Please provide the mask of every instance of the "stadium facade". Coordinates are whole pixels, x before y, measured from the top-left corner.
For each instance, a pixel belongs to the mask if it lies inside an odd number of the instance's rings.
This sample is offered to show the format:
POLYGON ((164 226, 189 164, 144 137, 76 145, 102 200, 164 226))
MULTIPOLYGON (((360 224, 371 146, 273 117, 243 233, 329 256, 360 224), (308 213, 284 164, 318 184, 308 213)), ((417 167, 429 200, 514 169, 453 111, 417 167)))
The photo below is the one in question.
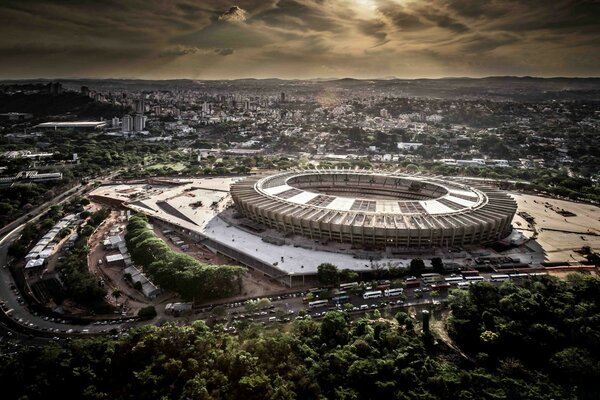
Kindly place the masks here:
POLYGON ((303 235, 312 239, 351 243, 355 248, 413 248, 458 246, 489 243, 503 238, 510 234, 512 227, 511 223, 517 208, 516 202, 505 193, 483 185, 467 184, 459 179, 421 176, 409 176, 370 170, 325 169, 321 170, 295 170, 269 175, 253 176, 232 185, 231 194, 238 212, 251 220, 286 233, 303 235))

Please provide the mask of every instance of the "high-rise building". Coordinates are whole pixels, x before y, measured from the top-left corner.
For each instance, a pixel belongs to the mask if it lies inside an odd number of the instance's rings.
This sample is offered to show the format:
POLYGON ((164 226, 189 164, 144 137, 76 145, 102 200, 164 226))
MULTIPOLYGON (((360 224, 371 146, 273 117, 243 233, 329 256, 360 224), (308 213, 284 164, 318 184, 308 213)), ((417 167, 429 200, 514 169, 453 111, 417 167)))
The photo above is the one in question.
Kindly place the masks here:
POLYGON ((282 92, 280 96, 280 100, 283 104, 286 100, 286 96, 284 92, 282 92))
POLYGON ((202 106, 202 112, 208 114, 210 111, 210 105, 205 101, 202 106))
POLYGON ((129 115, 125 115, 122 119, 122 131, 125 132, 131 132, 133 128, 133 120, 131 116, 129 115))
POLYGON ((53 96, 62 94, 63 90, 62 84, 59 82, 52 82, 47 85, 48 93, 53 96))
POLYGON ((135 105, 135 109, 136 113, 141 114, 143 114, 145 111, 145 107, 144 100, 142 99, 137 99, 135 105))
POLYGON ((144 130, 145 126, 146 117, 144 115, 140 114, 136 114, 133 119, 133 128, 134 132, 140 132, 144 130))
POLYGON ((89 87, 85 86, 81 86, 80 90, 81 94, 85 96, 89 96, 90 92, 90 91, 89 87))
POLYGON ((380 116, 383 118, 387 118, 389 115, 387 110, 385 109, 381 109, 380 112, 380 116))
POLYGON ((112 120, 112 127, 114 128, 118 128, 120 124, 120 119, 117 117, 113 117, 112 120))

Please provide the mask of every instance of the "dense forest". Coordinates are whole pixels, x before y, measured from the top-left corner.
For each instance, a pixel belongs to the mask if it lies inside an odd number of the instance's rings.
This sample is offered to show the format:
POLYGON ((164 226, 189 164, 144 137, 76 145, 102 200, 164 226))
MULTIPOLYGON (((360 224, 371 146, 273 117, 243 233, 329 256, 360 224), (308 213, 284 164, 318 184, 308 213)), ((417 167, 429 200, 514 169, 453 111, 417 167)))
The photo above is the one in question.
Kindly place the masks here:
POLYGON ((0 112, 22 112, 33 113, 35 119, 63 114, 68 114, 75 118, 110 118, 116 115, 121 115, 130 110, 127 107, 114 105, 109 103, 104 103, 96 101, 89 97, 76 92, 65 92, 58 95, 52 95, 48 93, 36 93, 30 94, 24 93, 8 94, 0 93, 0 112))
POLYGON ((25 349, 10 353, 3 351, 0 361, 0 383, 7 398, 44 399, 54 392, 64 399, 413 399, 524 399, 597 398, 599 327, 599 278, 576 276, 563 283, 556 278, 542 277, 520 288, 508 283, 496 289, 484 284, 473 284, 468 291, 455 291, 451 301, 452 315, 448 324, 465 352, 460 354, 422 326, 417 318, 401 311, 392 317, 377 311, 352 321, 342 312, 330 311, 319 322, 308 318, 278 329, 268 329, 256 324, 240 326, 237 335, 223 333, 222 327, 198 321, 189 326, 164 325, 160 327, 149 326, 132 331, 119 339, 101 338, 72 342, 63 347, 54 344, 41 349, 25 349))

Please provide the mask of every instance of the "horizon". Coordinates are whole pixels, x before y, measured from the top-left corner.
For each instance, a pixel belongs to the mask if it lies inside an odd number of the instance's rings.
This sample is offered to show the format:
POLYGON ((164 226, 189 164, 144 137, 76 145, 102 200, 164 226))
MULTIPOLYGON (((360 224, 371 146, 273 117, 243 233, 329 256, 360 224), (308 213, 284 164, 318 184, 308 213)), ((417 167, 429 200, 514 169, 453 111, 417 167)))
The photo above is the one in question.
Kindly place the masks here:
POLYGON ((349 80, 364 81, 392 81, 396 80, 405 81, 432 80, 458 80, 463 79, 474 80, 497 79, 537 79, 542 80, 565 79, 600 79, 600 75, 596 76, 550 76, 510 75, 491 75, 482 77, 472 76, 455 76, 433 77, 417 77, 413 78, 391 77, 382 77, 358 78, 349 76, 331 77, 295 78, 266 77, 262 78, 253 77, 202 79, 182 77, 178 78, 138 78, 116 77, 43 77, 21 78, 0 78, 0 82, 41 81, 92 81, 111 80, 124 81, 128 80, 151 81, 174 81, 178 80, 197 81, 237 81, 252 80, 263 81, 270 80, 293 81, 320 81, 324 82, 331 81, 349 80))

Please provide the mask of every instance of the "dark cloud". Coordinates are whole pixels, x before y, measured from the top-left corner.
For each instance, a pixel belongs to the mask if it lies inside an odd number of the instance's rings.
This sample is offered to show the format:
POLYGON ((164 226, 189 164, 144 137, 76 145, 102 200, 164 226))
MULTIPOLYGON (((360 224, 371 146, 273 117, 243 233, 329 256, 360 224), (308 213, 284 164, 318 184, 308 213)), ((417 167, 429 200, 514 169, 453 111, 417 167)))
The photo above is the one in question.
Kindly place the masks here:
POLYGON ((194 54, 198 52, 198 48, 194 47, 189 47, 178 45, 180 46, 175 46, 164 49, 159 54, 160 57, 176 57, 194 54))
POLYGON ((217 21, 201 29, 190 33, 174 37, 173 42, 191 46, 203 48, 251 48, 262 47, 274 42, 278 39, 260 30, 244 24, 232 24, 225 22, 217 21))
POLYGON ((327 31, 332 32, 339 31, 341 27, 339 17, 344 16, 347 12, 342 8, 338 8, 334 15, 329 15, 323 11, 323 7, 321 2, 305 2, 297 0, 278 0, 274 6, 259 13, 252 17, 251 21, 264 23, 270 26, 274 26, 282 28, 294 28, 306 30, 311 30, 323 32, 327 31))
POLYGON ((488 52, 505 45, 513 44, 518 42, 522 39, 518 35, 507 33, 497 33, 492 35, 478 34, 467 38, 461 41, 461 45, 463 50, 469 53, 475 53, 479 54, 484 52, 488 52))
POLYGON ((422 13, 423 17, 432 22, 439 27, 447 29, 452 31, 456 33, 463 33, 469 31, 470 29, 468 26, 447 14, 443 13, 436 9, 431 10, 427 10, 422 13))
POLYGON ((221 56, 226 56, 230 55, 234 53, 234 49, 230 48, 218 48, 214 50, 216 54, 217 54, 221 56))
POLYGON ((481 75, 511 72, 544 75, 600 75, 600 1, 596 0, 296 0, 237 0, 233 2, 217 0, 0 0, 0 77, 51 76, 100 76, 189 77, 200 78, 250 76, 331 76, 332 71, 344 76, 424 76, 481 75), (223 59, 233 53, 236 63, 229 62, 223 59), (203 58, 202 70, 198 73, 199 55, 203 58))
POLYGON ((375 20, 367 20, 359 21, 357 24, 359 31, 366 35, 370 36, 376 39, 380 44, 386 41, 388 34, 386 24, 382 21, 377 19, 375 20))
POLYGON ((412 13, 406 8, 397 4, 391 0, 383 3, 378 7, 378 11, 395 25, 396 28, 406 31, 426 29, 429 26, 423 22, 419 17, 419 16, 412 13))

